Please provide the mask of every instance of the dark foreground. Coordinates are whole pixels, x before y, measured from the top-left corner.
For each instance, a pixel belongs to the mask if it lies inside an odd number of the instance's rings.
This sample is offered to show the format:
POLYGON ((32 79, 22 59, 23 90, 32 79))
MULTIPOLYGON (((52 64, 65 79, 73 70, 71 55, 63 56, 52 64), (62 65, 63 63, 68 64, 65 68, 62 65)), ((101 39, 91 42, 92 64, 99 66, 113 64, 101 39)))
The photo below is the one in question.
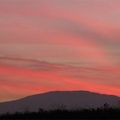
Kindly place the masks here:
POLYGON ((0 115, 0 120, 40 120, 53 119, 58 120, 56 119, 64 120, 68 119, 69 120, 71 119, 76 120, 80 120, 87 119, 87 120, 91 119, 95 119, 99 120, 104 119, 120 119, 120 109, 116 108, 118 109, 108 108, 110 109, 102 109, 98 108, 96 109, 92 109, 76 110, 71 111, 67 110, 57 110, 49 111, 45 111, 41 109, 40 108, 39 112, 28 112, 28 111, 24 113, 20 113, 10 114, 8 113, 1 116, 0 115))

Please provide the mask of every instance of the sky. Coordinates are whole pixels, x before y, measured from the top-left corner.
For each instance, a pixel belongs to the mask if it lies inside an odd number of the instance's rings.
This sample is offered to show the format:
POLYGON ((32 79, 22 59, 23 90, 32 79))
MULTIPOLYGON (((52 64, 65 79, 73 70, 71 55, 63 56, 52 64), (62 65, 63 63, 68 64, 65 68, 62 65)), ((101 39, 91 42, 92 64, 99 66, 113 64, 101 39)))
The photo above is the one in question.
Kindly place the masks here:
POLYGON ((82 90, 95 92, 105 94, 110 94, 120 96, 120 0, 0 0, 0 102, 18 99, 29 95, 41 93, 50 91, 75 90, 82 90))

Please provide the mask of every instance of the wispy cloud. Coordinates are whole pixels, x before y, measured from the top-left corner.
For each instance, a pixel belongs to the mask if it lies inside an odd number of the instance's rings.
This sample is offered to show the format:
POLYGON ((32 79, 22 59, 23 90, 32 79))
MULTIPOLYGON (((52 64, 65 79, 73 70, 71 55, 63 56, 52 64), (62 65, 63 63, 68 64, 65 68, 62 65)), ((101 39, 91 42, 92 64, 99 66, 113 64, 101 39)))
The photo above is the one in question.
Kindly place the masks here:
POLYGON ((102 92, 111 94, 120 95, 119 87, 120 83, 119 81, 120 77, 119 73, 120 69, 120 37, 119 33, 120 29, 120 16, 119 18, 120 10, 120 0, 52 0, 0 0, 0 67, 0 82, 1 86, 0 90, 7 94, 8 94, 9 98, 4 97, 2 92, 0 92, 0 100, 4 99, 5 100, 25 95, 30 94, 52 90, 57 90, 85 89, 94 91, 98 92, 102 92), (10 97, 11 93, 13 95, 10 97))
MULTIPOLYGON (((119 85, 120 85, 118 80, 120 79, 119 70, 115 69, 114 68, 114 72, 113 69, 99 68, 76 67, 65 65, 59 64, 55 64, 33 60, 26 59, 12 58, 0 58, 0 79, 1 77, 0 83, 2 86, 0 90, 7 94, 8 93, 13 91, 13 96, 11 96, 11 99, 16 97, 17 98, 25 96, 25 95, 38 93, 53 90, 89 90, 102 93, 103 92, 108 94, 112 94, 119 95, 119 85), (21 96, 19 96, 15 94, 19 94, 21 96), (114 74, 110 76, 109 75, 109 74, 114 74), (92 86, 97 86, 95 87, 92 86)), ((8 98, 2 96, 3 92, 1 92, 1 98, 7 99, 8 98)), ((10 99, 9 95, 8 99, 10 99)))

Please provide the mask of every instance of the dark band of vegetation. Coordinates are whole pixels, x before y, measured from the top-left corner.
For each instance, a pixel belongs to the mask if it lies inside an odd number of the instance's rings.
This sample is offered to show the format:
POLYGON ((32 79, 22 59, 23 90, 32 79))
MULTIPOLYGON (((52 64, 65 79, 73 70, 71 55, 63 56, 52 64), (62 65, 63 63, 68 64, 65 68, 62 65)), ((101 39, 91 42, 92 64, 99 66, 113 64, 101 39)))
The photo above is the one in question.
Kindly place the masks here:
POLYGON ((75 110, 62 110, 58 109, 49 111, 46 111, 42 109, 38 109, 40 110, 37 112, 29 112, 27 111, 23 113, 19 113, 17 112, 14 114, 10 114, 8 113, 1 116, 0 115, 0 120, 16 120, 20 119, 22 120, 27 119, 31 120, 46 119, 82 119, 86 118, 84 119, 99 118, 107 118, 111 119, 114 118, 112 119, 119 118, 120 120, 120 109, 118 108, 99 108, 95 109, 91 109, 75 110))

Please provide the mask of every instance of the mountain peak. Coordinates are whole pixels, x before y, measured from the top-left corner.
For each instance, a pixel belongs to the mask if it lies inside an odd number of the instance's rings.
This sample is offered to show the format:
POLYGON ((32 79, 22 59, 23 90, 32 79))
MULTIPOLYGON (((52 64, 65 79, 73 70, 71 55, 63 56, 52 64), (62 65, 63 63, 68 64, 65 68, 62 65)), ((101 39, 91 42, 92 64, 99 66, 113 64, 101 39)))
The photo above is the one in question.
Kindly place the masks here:
POLYGON ((118 105, 120 98, 116 96, 100 94, 92 92, 86 91, 50 91, 50 92, 34 95, 30 96, 14 101, 3 103, 0 104, 0 113, 4 113, 8 112, 12 113, 17 112, 23 112, 27 110, 30 111, 38 111, 39 107, 40 108, 47 110, 56 109, 60 107, 62 105, 64 105, 66 109, 77 109, 90 108, 94 108, 101 107, 106 103, 113 107, 118 105))

